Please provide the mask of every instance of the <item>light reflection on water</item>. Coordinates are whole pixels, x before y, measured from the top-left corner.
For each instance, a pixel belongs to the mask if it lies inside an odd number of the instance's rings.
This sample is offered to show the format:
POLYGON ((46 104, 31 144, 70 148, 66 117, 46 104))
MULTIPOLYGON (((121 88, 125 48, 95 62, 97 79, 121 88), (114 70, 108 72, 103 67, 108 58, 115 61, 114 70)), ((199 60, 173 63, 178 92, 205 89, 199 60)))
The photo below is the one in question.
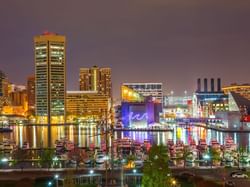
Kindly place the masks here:
MULTIPOLYGON (((145 139, 149 140, 151 144, 162 144, 166 145, 168 139, 173 139, 175 143, 178 139, 182 140, 185 144, 189 144, 193 139, 197 144, 199 139, 205 139, 208 145, 212 139, 216 139, 220 144, 224 144, 226 136, 231 136, 236 144, 239 146, 246 147, 250 150, 250 133, 226 133, 208 129, 205 129, 201 127, 191 127, 187 128, 183 127, 175 127, 173 132, 117 132, 113 135, 116 140, 117 138, 130 137, 135 140, 142 143, 145 139)), ((72 141, 76 144, 81 147, 87 147, 91 146, 100 147, 101 143, 105 139, 105 135, 100 133, 102 132, 94 126, 86 127, 86 125, 72 125, 70 126, 51 126, 51 146, 55 147, 54 146, 55 141, 61 138, 65 137, 72 141)), ((4 138, 15 141, 21 148, 24 142, 28 142, 30 146, 34 148, 47 147, 48 145, 48 126, 13 126, 13 133, 1 133, 0 138, 1 142, 4 138)))

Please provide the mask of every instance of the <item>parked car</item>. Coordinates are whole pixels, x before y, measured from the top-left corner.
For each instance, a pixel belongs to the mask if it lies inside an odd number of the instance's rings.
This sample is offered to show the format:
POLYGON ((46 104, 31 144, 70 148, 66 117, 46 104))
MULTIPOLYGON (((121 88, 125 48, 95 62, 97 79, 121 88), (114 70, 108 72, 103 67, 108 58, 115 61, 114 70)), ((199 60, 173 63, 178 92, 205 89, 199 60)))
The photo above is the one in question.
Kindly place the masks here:
POLYGON ((236 178, 248 178, 248 175, 247 175, 243 173, 236 173, 231 175, 233 176, 231 177, 236 178))
POLYGON ((241 173, 241 171, 239 170, 235 170, 231 172, 230 175, 232 178, 232 174, 233 175, 237 173, 241 173))

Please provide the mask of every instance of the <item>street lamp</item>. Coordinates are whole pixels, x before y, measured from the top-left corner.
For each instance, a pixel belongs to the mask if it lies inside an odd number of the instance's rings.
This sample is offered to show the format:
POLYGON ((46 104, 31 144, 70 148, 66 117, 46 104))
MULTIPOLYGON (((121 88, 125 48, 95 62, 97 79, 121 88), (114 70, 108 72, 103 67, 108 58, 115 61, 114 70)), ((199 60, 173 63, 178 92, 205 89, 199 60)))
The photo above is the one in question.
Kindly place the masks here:
POLYGON ((4 163, 8 162, 8 159, 7 158, 3 158, 2 157, 1 162, 4 163))
POLYGON ((52 186, 52 182, 50 180, 48 183, 48 186, 52 186))
POLYGON ((134 175, 137 171, 136 169, 133 169, 133 170, 134 175))
POLYGON ((90 174, 90 182, 92 185, 92 175, 94 174, 94 170, 91 169, 89 172, 90 174))
POLYGON ((1 162, 4 166, 7 162, 8 164, 9 159, 8 161, 8 158, 3 158, 2 157, 1 162))
POLYGON ((59 175, 57 174, 56 173, 54 177, 56 181, 56 187, 58 187, 58 183, 59 175))
POLYGON ((89 173, 92 174, 94 173, 94 170, 90 170, 89 173))
MULTIPOLYGON (((134 184, 136 184, 137 179, 136 175, 134 175, 134 184)), ((136 174, 137 170, 135 169, 134 169, 131 171, 135 174, 136 174)))
POLYGON ((175 178, 172 182, 172 186, 176 186, 176 181, 175 178))
POLYGON ((126 161, 127 160, 123 159, 121 161, 121 187, 124 187, 124 164, 126 161))
POLYGON ((206 162, 207 163, 210 159, 210 155, 206 154, 205 153, 204 157, 203 157, 206 162))

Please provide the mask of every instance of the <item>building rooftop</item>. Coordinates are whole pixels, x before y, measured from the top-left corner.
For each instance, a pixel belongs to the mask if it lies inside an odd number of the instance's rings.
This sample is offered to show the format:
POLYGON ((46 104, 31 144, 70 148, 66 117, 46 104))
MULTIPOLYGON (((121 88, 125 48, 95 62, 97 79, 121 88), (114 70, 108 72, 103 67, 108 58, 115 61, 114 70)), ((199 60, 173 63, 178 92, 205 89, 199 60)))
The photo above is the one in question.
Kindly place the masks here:
POLYGON ((67 91, 67 94, 96 94, 99 92, 97 91, 80 91, 76 90, 78 91, 67 91))

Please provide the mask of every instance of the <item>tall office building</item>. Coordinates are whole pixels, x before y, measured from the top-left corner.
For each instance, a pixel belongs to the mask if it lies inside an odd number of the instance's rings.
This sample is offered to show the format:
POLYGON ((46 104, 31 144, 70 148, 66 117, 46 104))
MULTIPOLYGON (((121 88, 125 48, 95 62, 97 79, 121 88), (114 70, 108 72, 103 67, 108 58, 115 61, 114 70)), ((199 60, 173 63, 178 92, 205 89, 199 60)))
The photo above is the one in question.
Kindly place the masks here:
POLYGON ((5 73, 0 70, 0 97, 7 97, 8 95, 8 83, 7 78, 5 74, 5 73))
POLYGON ((112 97, 112 93, 111 74, 111 69, 109 68, 100 68, 96 66, 94 66, 90 68, 80 68, 80 76, 79 74, 80 80, 79 78, 80 86, 80 90, 83 91, 96 91, 100 94, 106 95, 107 96, 112 97))
POLYGON ((162 87, 162 83, 123 83, 123 86, 125 86, 134 90, 140 94, 145 97, 150 96, 152 96, 152 98, 160 103, 164 102, 163 101, 162 87))
POLYGON ((34 109, 35 105, 35 76, 29 76, 27 80, 27 93, 28 107, 30 110, 34 109))
POLYGON ((7 79, 5 74, 0 69, 0 113, 2 113, 2 109, 3 107, 6 103, 7 101, 8 103, 8 84, 7 79))
POLYGON ((54 33, 46 33, 34 37, 35 67, 35 88, 36 92, 35 103, 35 107, 37 119, 37 123, 50 123, 48 124, 64 123, 65 119, 66 82, 65 80, 66 74, 65 67, 65 37, 54 33))

